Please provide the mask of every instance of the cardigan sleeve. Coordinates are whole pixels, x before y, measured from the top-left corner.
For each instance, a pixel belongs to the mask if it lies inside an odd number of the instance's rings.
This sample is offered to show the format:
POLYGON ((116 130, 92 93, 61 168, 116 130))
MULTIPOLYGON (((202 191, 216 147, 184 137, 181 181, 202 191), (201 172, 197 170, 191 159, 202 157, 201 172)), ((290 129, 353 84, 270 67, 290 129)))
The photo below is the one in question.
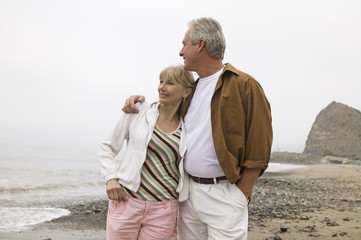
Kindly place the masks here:
POLYGON ((144 111, 144 107, 141 107, 147 104, 143 103, 141 104, 137 103, 137 107, 141 111, 137 114, 129 114, 123 113, 117 123, 113 129, 109 134, 101 143, 99 147, 99 159, 101 167, 101 174, 103 178, 107 181, 113 178, 117 178, 116 171, 117 173, 117 166, 115 157, 117 156, 122 149, 124 145, 124 141, 129 138, 129 128, 132 123, 136 117, 144 111))

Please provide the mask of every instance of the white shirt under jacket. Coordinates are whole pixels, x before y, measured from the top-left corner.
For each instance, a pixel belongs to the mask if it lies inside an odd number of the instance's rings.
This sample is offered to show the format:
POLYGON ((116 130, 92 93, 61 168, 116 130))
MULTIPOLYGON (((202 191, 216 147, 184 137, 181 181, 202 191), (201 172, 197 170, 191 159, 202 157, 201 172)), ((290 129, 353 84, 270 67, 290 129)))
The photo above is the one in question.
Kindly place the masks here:
MULTIPOLYGON (((100 144, 99 151, 99 158, 101 166, 101 173, 105 180, 106 181, 114 178, 118 179, 119 183, 129 189, 135 192, 139 189, 141 178, 141 169, 146 158, 147 148, 152 136, 153 130, 159 115, 158 107, 160 103, 150 104, 145 102, 135 104, 139 110, 139 114, 123 114, 114 129, 104 141, 100 144), (125 141, 127 142, 125 151, 122 155, 120 159, 116 159, 116 157, 122 149, 125 141)), ((179 182, 177 190, 179 193, 179 201, 185 201, 188 197, 188 192, 189 176, 184 173, 184 167, 183 163, 186 150, 186 133, 185 124, 181 118, 182 129, 179 147, 179 151, 181 158, 179 166, 179 182)))

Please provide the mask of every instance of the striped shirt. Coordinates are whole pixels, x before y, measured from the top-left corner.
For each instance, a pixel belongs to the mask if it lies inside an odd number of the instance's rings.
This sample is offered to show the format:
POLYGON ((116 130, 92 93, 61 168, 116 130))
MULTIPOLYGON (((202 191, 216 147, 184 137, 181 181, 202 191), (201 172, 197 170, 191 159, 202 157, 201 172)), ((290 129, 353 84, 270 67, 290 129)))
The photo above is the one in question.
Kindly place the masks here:
POLYGON ((146 159, 142 166, 140 187, 136 193, 124 187, 123 188, 125 193, 132 197, 145 200, 156 201, 170 200, 179 198, 176 190, 178 186, 178 181, 179 171, 178 167, 181 158, 179 152, 179 145, 182 128, 180 124, 177 129, 177 130, 172 133, 164 133, 156 124, 153 133, 147 149, 146 159))

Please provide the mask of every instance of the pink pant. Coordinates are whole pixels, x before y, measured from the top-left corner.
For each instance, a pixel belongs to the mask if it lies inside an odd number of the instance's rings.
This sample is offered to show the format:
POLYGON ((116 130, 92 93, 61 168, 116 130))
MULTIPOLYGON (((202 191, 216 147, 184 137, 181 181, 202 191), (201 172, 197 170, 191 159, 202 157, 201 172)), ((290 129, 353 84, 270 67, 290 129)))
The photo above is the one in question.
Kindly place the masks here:
POLYGON ((109 205, 107 218, 106 237, 107 240, 133 240, 137 239, 142 240, 144 239, 149 240, 169 240, 173 235, 175 227, 178 203, 178 200, 173 200, 161 202, 151 201, 146 201, 134 198, 127 198, 127 201, 117 202, 118 201, 109 200, 109 205))

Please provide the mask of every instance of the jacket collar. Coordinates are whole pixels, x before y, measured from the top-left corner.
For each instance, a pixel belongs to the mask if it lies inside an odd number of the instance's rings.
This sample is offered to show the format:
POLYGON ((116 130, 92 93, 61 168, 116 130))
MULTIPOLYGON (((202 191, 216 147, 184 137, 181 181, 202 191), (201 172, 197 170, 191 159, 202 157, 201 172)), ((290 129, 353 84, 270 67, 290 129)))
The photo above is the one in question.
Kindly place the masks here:
POLYGON ((237 75, 238 75, 237 71, 239 71, 229 63, 226 63, 224 68, 221 74, 219 79, 218 79, 215 89, 214 93, 215 92, 222 86, 223 82, 223 78, 222 78, 224 74, 228 71, 229 71, 237 75))
POLYGON ((238 75, 238 70, 229 63, 227 63, 226 62, 225 67, 221 75, 223 75, 226 71, 230 71, 238 75))

